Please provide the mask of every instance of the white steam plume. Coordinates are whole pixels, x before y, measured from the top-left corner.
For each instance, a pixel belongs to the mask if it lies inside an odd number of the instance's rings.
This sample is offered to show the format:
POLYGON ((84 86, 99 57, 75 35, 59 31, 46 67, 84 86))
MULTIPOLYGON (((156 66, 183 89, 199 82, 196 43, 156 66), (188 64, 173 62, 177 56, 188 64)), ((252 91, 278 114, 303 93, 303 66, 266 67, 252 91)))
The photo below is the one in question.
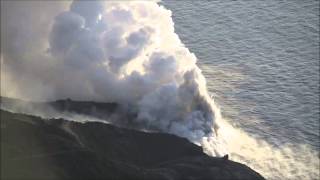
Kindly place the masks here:
MULTIPOLYGON (((25 99, 38 100, 50 100, 70 98, 77 100, 89 100, 111 102, 116 102, 129 108, 128 111, 137 113, 136 123, 144 126, 144 129, 154 129, 186 137, 192 141, 202 145, 205 152, 216 157, 227 152, 224 148, 228 149, 232 159, 245 163, 264 175, 267 179, 317 179, 319 175, 319 159, 319 152, 312 152, 309 148, 285 146, 280 150, 263 141, 254 139, 243 132, 235 129, 222 120, 219 110, 208 95, 205 79, 196 63, 197 59, 181 42, 179 38, 175 33, 170 11, 154 2, 148 1, 121 1, 117 2, 99 1, 86 2, 82 1, 1 1, 1 95, 25 99), (223 130, 217 131, 219 124, 223 130)), ((97 121, 101 120, 69 114, 57 114, 53 110, 51 116, 80 121, 88 120, 97 121)), ((41 112, 36 112, 42 116, 49 116, 41 112)))
POLYGON ((196 143, 207 145, 212 151, 212 155, 222 155, 226 152, 216 146, 221 143, 217 137, 218 122, 220 118, 220 112, 207 92, 205 79, 196 63, 197 59, 182 43, 174 30, 174 24, 171 17, 171 12, 155 2, 148 1, 122 1, 118 2, 100 1, 74 1, 70 4, 62 2, 14 2, 4 1, 2 7, 7 10, 2 11, 2 37, 4 37, 1 58, 1 80, 2 84, 1 89, 2 95, 35 100, 49 100, 67 98, 79 100, 90 100, 110 102, 116 102, 136 110, 137 116, 136 123, 151 129, 155 129, 185 137, 196 143))

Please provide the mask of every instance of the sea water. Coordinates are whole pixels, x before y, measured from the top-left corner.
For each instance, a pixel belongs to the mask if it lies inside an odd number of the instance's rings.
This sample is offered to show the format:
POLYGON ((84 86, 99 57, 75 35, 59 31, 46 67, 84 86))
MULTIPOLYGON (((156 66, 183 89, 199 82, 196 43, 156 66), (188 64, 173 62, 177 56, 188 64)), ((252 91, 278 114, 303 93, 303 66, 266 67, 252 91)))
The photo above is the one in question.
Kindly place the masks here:
MULTIPOLYGON (((238 139, 233 141, 246 141, 240 144, 234 142, 231 158, 245 163, 270 179, 284 178, 289 179, 319 179, 319 149, 320 145, 319 134, 319 0, 307 0, 301 1, 295 0, 279 1, 275 0, 265 1, 230 1, 209 1, 205 0, 195 1, 177 1, 165 0, 160 3, 172 11, 176 32, 185 45, 197 56, 199 65, 207 80, 207 86, 213 97, 220 107, 225 120, 234 130, 241 131, 241 135, 236 135, 238 139), (250 150, 240 151, 245 146, 250 146, 250 150), (242 156, 253 156, 248 158, 242 156)), ((220 131, 229 131, 227 128, 220 131)))

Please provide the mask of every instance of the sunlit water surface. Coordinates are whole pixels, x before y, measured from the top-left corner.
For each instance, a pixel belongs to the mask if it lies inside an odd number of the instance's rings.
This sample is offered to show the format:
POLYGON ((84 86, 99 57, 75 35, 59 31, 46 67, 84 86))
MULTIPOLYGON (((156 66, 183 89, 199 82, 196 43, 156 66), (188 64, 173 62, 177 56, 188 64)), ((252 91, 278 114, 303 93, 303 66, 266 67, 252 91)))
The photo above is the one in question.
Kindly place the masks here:
MULTIPOLYGON (((162 4, 172 11, 175 24, 175 30, 183 42, 199 59, 198 63, 206 77, 209 90, 220 107, 224 118, 238 134, 233 138, 237 138, 231 146, 231 158, 245 163, 258 171, 268 178, 273 179, 283 178, 288 179, 319 179, 319 173, 319 25, 319 0, 261 1, 177 1, 165 0, 162 4)), ((230 128, 221 131, 231 131, 230 128)))

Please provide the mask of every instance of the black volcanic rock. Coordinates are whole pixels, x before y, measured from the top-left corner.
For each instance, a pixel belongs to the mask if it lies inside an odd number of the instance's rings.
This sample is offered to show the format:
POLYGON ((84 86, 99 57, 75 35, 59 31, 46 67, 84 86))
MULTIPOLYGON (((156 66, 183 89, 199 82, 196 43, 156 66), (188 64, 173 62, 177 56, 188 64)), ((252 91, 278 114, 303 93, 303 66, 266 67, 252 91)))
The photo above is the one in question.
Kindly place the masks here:
POLYGON ((109 116, 113 113, 119 110, 118 104, 114 103, 97 102, 89 101, 76 101, 69 99, 63 100, 59 100, 48 102, 34 102, 11 98, 5 97, 0 96, 1 102, 1 107, 5 108, 12 109, 16 112, 24 112, 33 114, 36 112, 40 112, 45 114, 49 114, 53 112, 66 113, 64 112, 70 113, 93 116, 99 118, 105 118, 109 116))
POLYGON ((1 179, 90 179, 123 179, 156 180, 166 179, 170 180, 207 179, 264 179, 260 175, 246 166, 226 159, 210 157, 202 152, 202 148, 189 142, 188 140, 172 135, 160 133, 148 133, 116 127, 105 123, 91 122, 83 123, 73 122, 62 119, 42 119, 35 116, 13 113, 1 110, 1 179))

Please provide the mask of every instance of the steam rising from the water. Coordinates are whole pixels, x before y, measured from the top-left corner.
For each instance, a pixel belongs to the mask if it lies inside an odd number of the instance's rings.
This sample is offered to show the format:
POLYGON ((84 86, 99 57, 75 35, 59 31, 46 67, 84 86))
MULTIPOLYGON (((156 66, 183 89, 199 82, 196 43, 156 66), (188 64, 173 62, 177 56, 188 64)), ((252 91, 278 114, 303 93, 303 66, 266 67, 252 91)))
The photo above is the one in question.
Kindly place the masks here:
MULTIPOLYGON (((319 152, 314 151, 309 145, 286 144, 282 144, 278 147, 276 147, 262 139, 259 139, 252 137, 245 132, 239 129, 233 127, 223 120, 220 123, 221 131, 219 131, 219 137, 228 143, 222 144, 227 150, 232 160, 243 163, 247 165, 263 175, 265 178, 275 180, 282 179, 280 180, 305 179, 318 179, 320 175, 319 169, 320 165, 319 156, 319 152)), ((212 151, 209 146, 203 146, 206 153, 211 154, 212 151)))
MULTIPOLYGON (((136 123, 151 129, 155 129, 185 137, 196 143, 208 142, 214 151, 214 155, 224 155, 216 146, 218 143, 216 138, 217 122, 220 117, 220 113, 207 92, 205 79, 196 63, 196 58, 181 42, 174 30, 174 26, 171 16, 171 12, 155 2, 137 1, 132 2, 84 1, 74 1, 64 10, 60 10, 59 13, 46 11, 46 7, 35 5, 29 7, 36 8, 39 17, 46 15, 38 22, 32 13, 23 14, 24 10, 16 6, 14 2, 3 2, 8 7, 5 13, 5 24, 4 34, 7 38, 4 44, 1 76, 5 86, 1 86, 1 90, 4 95, 33 99, 40 99, 44 100, 68 98, 79 100, 89 100, 115 102, 130 107, 129 111, 137 111, 136 123)), ((58 6, 57 2, 51 6, 58 6)))

